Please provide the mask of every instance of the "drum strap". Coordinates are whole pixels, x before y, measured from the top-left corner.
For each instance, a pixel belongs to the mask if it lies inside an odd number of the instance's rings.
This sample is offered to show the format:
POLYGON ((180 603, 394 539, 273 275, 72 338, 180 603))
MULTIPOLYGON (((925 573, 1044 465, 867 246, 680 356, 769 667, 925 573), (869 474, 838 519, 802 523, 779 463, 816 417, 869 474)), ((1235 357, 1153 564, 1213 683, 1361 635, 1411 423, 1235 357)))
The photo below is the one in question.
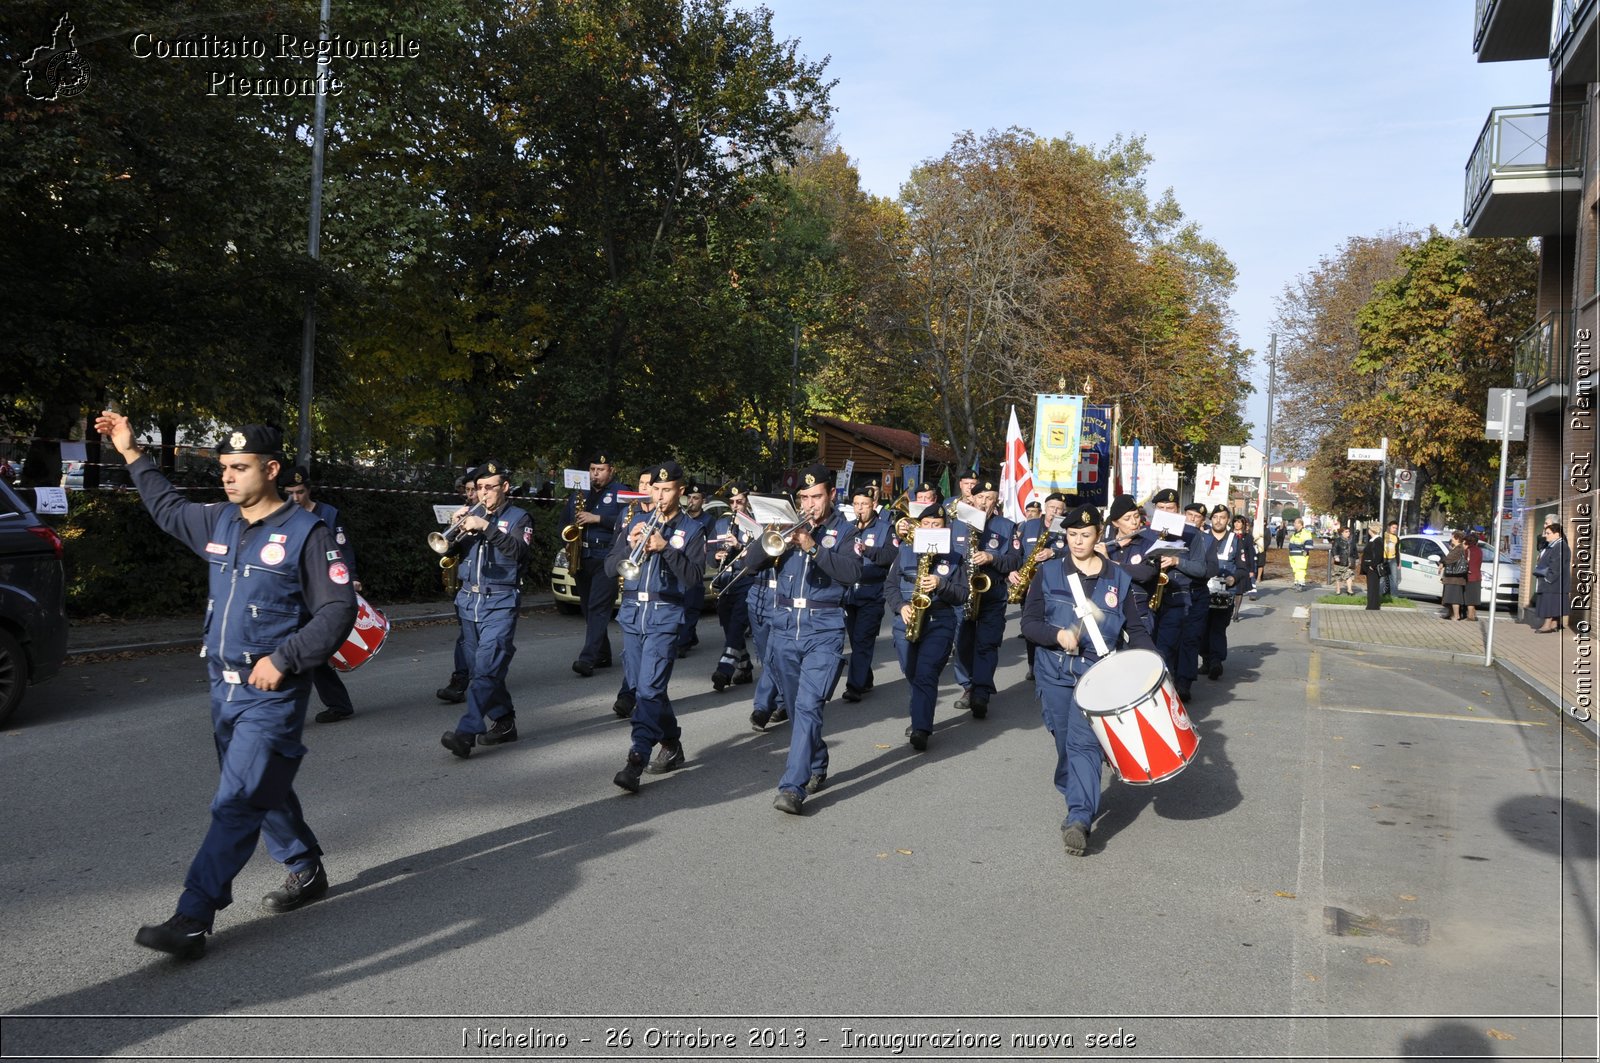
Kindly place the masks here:
POLYGON ((1083 587, 1080 574, 1075 571, 1068 574, 1068 583, 1076 603, 1075 612, 1082 622, 1100 658, 1108 656, 1109 650, 1100 631, 1096 617, 1100 610, 1088 598, 1083 587))

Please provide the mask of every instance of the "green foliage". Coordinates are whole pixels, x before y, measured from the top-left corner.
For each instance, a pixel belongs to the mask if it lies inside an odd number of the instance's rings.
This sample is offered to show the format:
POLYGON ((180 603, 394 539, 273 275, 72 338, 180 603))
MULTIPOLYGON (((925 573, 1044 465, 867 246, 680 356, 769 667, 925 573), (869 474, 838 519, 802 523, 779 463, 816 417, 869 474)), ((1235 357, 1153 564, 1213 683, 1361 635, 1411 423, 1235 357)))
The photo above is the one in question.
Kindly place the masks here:
MULTIPOLYGON (((207 598, 207 566, 183 545, 160 530, 148 515, 135 492, 72 492, 69 513, 56 525, 65 545, 63 559, 67 585, 67 610, 71 617, 140 617, 203 612, 207 598)), ((201 495, 196 500, 221 500, 220 490, 208 497, 201 495)))
POLYGON ((1302 516, 1300 510, 1294 506, 1284 506, 1281 512, 1282 519, 1287 523, 1291 523, 1302 516))

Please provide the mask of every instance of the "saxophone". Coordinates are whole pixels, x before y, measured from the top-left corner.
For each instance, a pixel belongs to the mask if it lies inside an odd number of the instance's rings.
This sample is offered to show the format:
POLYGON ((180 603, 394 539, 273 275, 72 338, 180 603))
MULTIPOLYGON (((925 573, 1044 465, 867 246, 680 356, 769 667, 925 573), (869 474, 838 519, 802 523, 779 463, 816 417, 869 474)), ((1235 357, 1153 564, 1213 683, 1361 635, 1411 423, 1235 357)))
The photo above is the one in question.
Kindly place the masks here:
POLYGON ((1050 538, 1049 529, 1045 526, 1028 557, 1018 571, 1018 582, 1008 590, 1007 600, 1008 604, 1019 604, 1024 601, 1036 569, 1040 561, 1040 553, 1049 548, 1050 538))
POLYGON ((560 535, 565 544, 567 567, 575 580, 581 566, 582 526, 576 522, 576 515, 581 512, 587 512, 586 499, 584 503, 575 503, 575 519, 573 523, 562 528, 560 535))
POLYGON ((918 642, 922 635, 927 612, 932 604, 931 596, 920 588, 922 579, 930 574, 933 552, 925 552, 919 555, 910 603, 912 610, 912 615, 906 626, 906 638, 908 642, 918 642))
MULTIPOLYGON (((988 592, 992 585, 989 575, 976 570, 977 566, 972 564, 969 556, 967 570, 968 585, 966 603, 964 607, 964 618, 969 621, 975 620, 979 614, 982 595, 988 592)), ((969 524, 970 534, 969 542, 976 546, 977 537, 982 534, 978 529, 969 524)))

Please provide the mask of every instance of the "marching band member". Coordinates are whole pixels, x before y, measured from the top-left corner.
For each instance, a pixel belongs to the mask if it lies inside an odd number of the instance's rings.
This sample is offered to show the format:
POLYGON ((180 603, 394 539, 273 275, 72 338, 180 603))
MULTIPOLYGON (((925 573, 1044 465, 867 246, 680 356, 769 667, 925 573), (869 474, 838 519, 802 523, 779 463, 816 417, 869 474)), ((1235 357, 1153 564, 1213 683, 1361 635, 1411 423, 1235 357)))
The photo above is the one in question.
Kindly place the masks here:
POLYGON ((954 547, 967 559, 969 579, 977 579, 980 574, 989 578, 989 588, 978 596, 975 616, 963 616, 957 631, 955 654, 955 678, 965 692, 956 703, 957 711, 971 711, 974 719, 985 719, 994 689, 994 676, 998 663, 998 651, 1004 636, 1008 585, 1004 577, 1021 566, 1014 539, 1016 526, 1009 519, 995 514, 999 498, 999 485, 993 479, 972 477, 976 488, 968 504, 982 511, 985 519, 980 527, 970 527, 958 517, 952 522, 954 547))
MULTIPOLYGON (((465 654, 465 632, 460 629, 458 615, 458 633, 453 652, 453 670, 447 685, 436 690, 436 698, 450 704, 458 704, 465 701, 470 668, 470 663, 465 654)), ((462 497, 462 508, 469 509, 476 505, 477 499, 476 481, 478 473, 476 467, 469 467, 457 481, 457 489, 462 497)), ((459 591, 459 574, 452 568, 446 581, 446 590, 452 592, 452 600, 459 591)))
MULTIPOLYGON (((336 545, 342 553, 345 564, 350 573, 351 584, 358 594, 362 585, 356 575, 353 548, 345 531, 337 508, 327 503, 314 501, 311 496, 309 468, 298 466, 282 477, 281 485, 288 500, 320 519, 333 532, 336 545)), ((342 721, 354 715, 353 704, 348 691, 338 673, 330 664, 325 663, 312 670, 312 681, 318 697, 325 707, 315 717, 316 722, 322 723, 342 721)))
POLYGON ((625 683, 634 694, 631 747, 623 767, 614 777, 615 786, 637 794, 644 771, 660 774, 676 770, 686 762, 680 728, 667 693, 677 653, 678 634, 690 589, 703 581, 705 545, 703 524, 688 518, 678 505, 684 484, 682 469, 671 459, 654 468, 651 485, 654 507, 650 513, 637 513, 616 540, 604 566, 608 580, 622 579, 622 602, 618 618, 622 630, 625 683), (657 745, 661 748, 653 762, 649 757, 657 745))
POLYGON ((823 707, 839 677, 845 636, 843 601, 845 589, 860 580, 862 562, 852 543, 854 528, 832 508, 832 471, 819 463, 802 470, 798 502, 804 522, 789 534, 786 550, 775 559, 763 553, 758 565, 773 567, 776 577, 776 603, 768 644, 769 663, 793 718, 790 751, 773 808, 792 815, 802 815, 805 797, 825 786, 829 755, 822 737, 823 707))
POLYGON ((1227 636, 1237 600, 1248 588, 1250 571, 1253 566, 1253 547, 1247 529, 1237 528, 1238 522, 1230 522, 1230 512, 1226 506, 1218 505, 1212 510, 1207 538, 1211 540, 1220 578, 1228 593, 1229 602, 1226 608, 1216 608, 1216 603, 1210 603, 1202 669, 1212 679, 1220 678, 1228 651, 1227 636))
MULTIPOLYGON (((684 616, 677 643, 677 654, 680 659, 686 657, 691 649, 699 643, 697 628, 704 609, 705 597, 705 587, 703 581, 687 589, 684 605, 684 616)), ((700 526, 703 538, 709 538, 711 519, 704 509, 704 488, 699 482, 691 481, 683 497, 682 512, 685 519, 700 526)))
POLYGON ((581 532, 580 569, 574 573, 575 587, 585 624, 584 643, 571 669, 581 676, 592 677, 596 668, 610 667, 612 658, 608 629, 615 596, 615 587, 603 574, 605 560, 612 547, 617 524, 624 508, 613 486, 614 467, 608 455, 602 452, 594 455, 589 464, 590 488, 581 501, 576 493, 569 494, 562 525, 578 524, 581 532))
MULTIPOLYGON (((1046 497, 1041 514, 1026 520, 1019 526, 1015 540, 1016 552, 1022 563, 1032 559, 1042 563, 1065 552, 1065 538, 1064 529, 1048 535, 1046 544, 1040 548, 1039 540, 1055 522, 1063 518, 1067 510, 1067 496, 1055 491, 1046 497), (1033 555, 1036 548, 1040 550, 1036 560, 1033 555)), ((1026 680, 1034 680, 1035 645, 1025 640, 1027 651, 1028 666, 1026 680)), ((1020 563, 1017 570, 1007 574, 1007 585, 1014 588, 1019 582, 1020 563)))
POLYGON ((1076 682, 1102 655, 1086 624, 1095 626, 1108 652, 1124 640, 1131 647, 1155 650, 1144 616, 1145 609, 1127 569, 1108 560, 1095 548, 1102 533, 1097 509, 1081 505, 1065 518, 1068 555, 1039 567, 1024 603, 1021 624, 1024 635, 1042 649, 1036 656, 1037 691, 1045 724, 1056 742, 1055 786, 1065 799, 1067 811, 1062 827, 1063 844, 1068 855, 1085 856, 1100 798, 1103 752, 1085 715, 1076 705, 1076 682))
POLYGON ((449 555, 466 554, 458 567, 462 582, 456 601, 469 668, 466 710, 454 729, 443 734, 441 744, 458 758, 468 758, 476 744, 495 745, 518 740, 514 706, 504 680, 515 652, 514 641, 520 603, 520 576, 531 552, 532 523, 526 511, 508 504, 510 470, 491 459, 480 466, 478 478, 478 504, 485 508, 482 517, 461 509, 457 518, 464 534, 450 547, 449 555))
POLYGON ((957 480, 957 495, 944 501, 944 508, 951 527, 955 527, 958 505, 963 503, 970 506, 976 506, 974 499, 974 493, 979 480, 976 470, 969 470, 960 474, 957 480))
MULTIPOLYGON (((914 536, 898 546, 893 567, 885 585, 885 603, 892 617, 891 628, 901 668, 910 688, 910 723, 905 731, 914 750, 925 752, 932 730, 940 678, 954 646, 958 613, 966 601, 965 557, 954 549, 925 557, 914 550, 914 536), (925 595, 928 605, 919 611, 912 601, 925 595)), ((911 504, 919 527, 934 529, 945 527, 944 511, 939 501, 911 504)))
POLYGON ((1150 634, 1154 636, 1156 620, 1147 607, 1162 574, 1176 565, 1177 558, 1170 554, 1153 559, 1147 556, 1148 549, 1158 538, 1154 532, 1144 528, 1144 512, 1130 495, 1116 495, 1109 508, 1108 519, 1109 524, 1108 537, 1104 544, 1107 557, 1125 570, 1133 581, 1132 594, 1139 604, 1139 613, 1150 634))
MULTIPOLYGON (((1207 610, 1206 584, 1215 573, 1215 563, 1208 555, 1197 524, 1186 513, 1184 529, 1180 537, 1164 533, 1157 535, 1155 541, 1181 542, 1186 549, 1167 574, 1168 580, 1156 618, 1155 641, 1181 698, 1186 700, 1198 671, 1199 640, 1204 629, 1205 611, 1194 612, 1195 603, 1199 598, 1201 610, 1207 610)), ((1156 510, 1172 514, 1179 513, 1177 490, 1166 488, 1156 492, 1151 501, 1156 510)))
POLYGON ((863 563, 860 580, 846 591, 844 602, 850 649, 848 672, 843 700, 856 703, 874 686, 872 673, 876 642, 885 610, 885 581, 898 553, 893 538, 893 529, 887 515, 877 511, 871 485, 863 484, 852 489, 852 504, 856 523, 855 548, 863 563))
MULTIPOLYGON (((723 631, 724 649, 712 676, 713 689, 720 692, 730 684, 743 684, 752 682, 752 669, 747 648, 747 635, 750 627, 749 594, 751 579, 741 570, 737 573, 730 567, 720 586, 717 602, 718 619, 723 631)), ((708 549, 716 551, 713 559, 718 566, 731 566, 734 558, 749 546, 753 536, 739 523, 738 516, 750 517, 747 485, 735 479, 728 486, 730 512, 717 520, 708 549)))
MULTIPOLYGON (((644 497, 627 505, 620 523, 625 526, 634 522, 636 518, 642 515, 647 518, 654 505, 652 486, 653 473, 647 469, 639 474, 636 492, 644 497)), ((613 706, 613 711, 620 719, 631 719, 636 702, 636 694, 629 677, 624 673, 613 706)), ((614 576, 605 579, 606 586, 612 589, 613 600, 616 601, 621 592, 614 576)))

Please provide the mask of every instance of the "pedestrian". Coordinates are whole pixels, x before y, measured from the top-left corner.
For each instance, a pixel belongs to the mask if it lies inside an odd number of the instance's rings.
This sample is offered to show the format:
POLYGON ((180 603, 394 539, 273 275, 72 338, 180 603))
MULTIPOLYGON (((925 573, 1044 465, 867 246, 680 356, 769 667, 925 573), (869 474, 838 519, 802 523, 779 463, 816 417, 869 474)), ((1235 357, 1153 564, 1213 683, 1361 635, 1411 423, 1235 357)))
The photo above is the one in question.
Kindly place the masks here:
MULTIPOLYGON (((1473 621, 1477 620, 1477 607, 1482 598, 1482 576, 1484 556, 1481 533, 1473 530, 1466 533, 1466 542, 1468 565, 1465 602, 1466 606, 1465 620, 1473 621)), ((1495 604, 1492 595, 1488 603, 1491 612, 1495 604)))
POLYGON ((1370 537, 1361 555, 1360 573, 1366 577, 1367 593, 1366 610, 1380 610, 1386 576, 1386 564, 1384 560, 1384 539, 1380 534, 1381 527, 1376 520, 1369 523, 1370 537))
POLYGON ((1295 588, 1304 588, 1308 581, 1307 571, 1309 562, 1309 553, 1315 538, 1314 533, 1307 528, 1303 519, 1297 517, 1293 523, 1293 530, 1288 539, 1288 547, 1289 559, 1295 588))
POLYGON ((1350 527, 1342 527, 1330 543, 1332 570, 1332 582, 1335 592, 1350 595, 1354 594, 1353 588, 1357 553, 1350 527))
MULTIPOLYGON (((357 575, 354 549, 345 530, 338 509, 327 503, 314 501, 311 495, 310 468, 299 466, 283 475, 280 485, 289 501, 314 515, 333 531, 335 542, 341 552, 356 593, 361 594, 362 585, 357 575)), ((353 702, 337 670, 326 662, 312 670, 313 685, 319 699, 325 707, 314 717, 317 723, 339 722, 354 716, 353 702)))
POLYGON ((1550 520, 1543 529, 1544 543, 1534 568, 1537 585, 1536 615, 1542 622, 1537 633, 1553 633, 1561 629, 1569 611, 1570 553, 1564 530, 1558 521, 1550 520))
POLYGON ((693 592, 704 585, 705 525, 678 506, 685 486, 683 471, 676 461, 666 460, 653 469, 651 481, 652 509, 638 513, 619 531, 604 567, 607 580, 621 580, 622 601, 617 620, 622 631, 625 684, 634 693, 630 749, 623 767, 613 778, 615 785, 631 793, 638 793, 643 772, 662 775, 686 764, 682 732, 667 692, 673 667, 680 654, 680 635, 685 611, 694 600, 693 592), (658 745, 660 750, 654 761, 649 758, 658 745))
POLYGON ((1232 521, 1232 530, 1241 542, 1241 555, 1235 568, 1238 578, 1233 599, 1232 620, 1240 620, 1244 594, 1248 594, 1253 601, 1258 597, 1256 589, 1261 573, 1261 556, 1264 551, 1259 549, 1249 520, 1243 516, 1235 516, 1232 521))
POLYGON ((1389 521, 1383 537, 1383 553, 1385 585, 1384 590, 1387 595, 1397 595, 1399 591, 1400 571, 1398 521, 1389 521))
POLYGON ((288 868, 285 885, 264 895, 261 906, 270 913, 288 912, 324 896, 329 886, 318 841, 304 818, 292 785, 306 751, 301 735, 312 690, 311 672, 329 659, 351 629, 357 610, 350 573, 330 529, 316 517, 280 497, 276 482, 282 467, 280 430, 269 426, 243 425, 227 433, 217 447, 226 504, 187 502, 135 443, 127 417, 105 410, 94 424, 124 458, 144 504, 157 524, 209 563, 211 604, 204 635, 213 734, 220 770, 208 832, 189 869, 174 915, 161 924, 141 926, 134 939, 142 946, 192 960, 202 955, 217 912, 232 903, 231 885, 264 835, 269 853, 288 868))
POLYGON ((1023 604, 1021 630, 1040 649, 1035 658, 1036 690, 1044 722, 1054 739, 1057 756, 1053 781, 1066 802, 1066 816, 1061 829, 1064 848, 1070 856, 1086 855, 1100 796, 1104 753, 1086 716, 1078 708, 1075 697, 1077 681, 1101 656, 1101 647, 1114 651, 1123 640, 1131 647, 1155 651, 1155 644, 1144 616, 1144 599, 1133 592, 1133 579, 1126 568, 1110 561, 1096 548, 1101 538, 1100 516, 1095 506, 1080 506, 1065 517, 1068 556, 1040 565, 1023 604), (1088 633, 1090 623, 1098 630, 1098 640, 1088 633))
POLYGON ((465 711, 453 730, 443 733, 440 743, 458 758, 469 758, 475 745, 493 746, 518 740, 514 706, 505 679, 515 652, 515 635, 520 605, 520 579, 531 552, 532 521, 523 509, 509 504, 509 469, 493 458, 480 464, 477 482, 478 515, 464 508, 455 515, 462 534, 456 539, 447 556, 465 555, 458 565, 462 582, 455 602, 463 636, 463 651, 469 666, 465 711))
POLYGON ((1441 564, 1443 619, 1457 620, 1462 618, 1463 610, 1466 600, 1466 588, 1469 563, 1464 533, 1458 529, 1451 533, 1451 545, 1441 564))
POLYGON ((1276 546, 1279 549, 1283 549, 1287 532, 1287 521, 1280 520, 1277 524, 1275 532, 1276 546))

